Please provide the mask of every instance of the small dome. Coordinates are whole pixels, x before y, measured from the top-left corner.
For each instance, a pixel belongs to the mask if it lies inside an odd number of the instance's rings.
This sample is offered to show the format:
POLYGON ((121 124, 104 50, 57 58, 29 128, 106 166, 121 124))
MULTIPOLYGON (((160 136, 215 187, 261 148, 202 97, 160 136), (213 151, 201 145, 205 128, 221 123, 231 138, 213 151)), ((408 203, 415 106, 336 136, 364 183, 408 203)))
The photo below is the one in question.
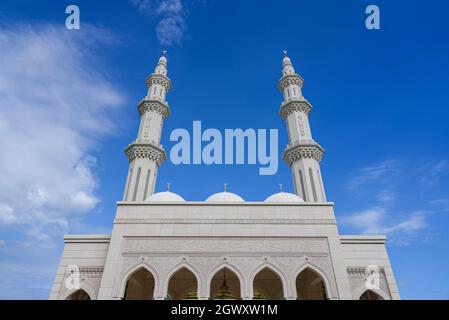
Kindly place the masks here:
POLYGON ((283 192, 279 192, 268 197, 264 202, 275 203, 303 203, 304 201, 302 198, 294 194, 290 193, 283 192))
POLYGON ((291 64, 291 60, 290 59, 288 56, 285 56, 283 59, 283 65, 287 64, 291 64))
POLYGON ((145 201, 146 202, 185 202, 185 200, 179 195, 175 193, 168 191, 163 192, 155 193, 149 196, 145 201))
POLYGON ((238 195, 237 194, 225 191, 223 192, 216 193, 210 196, 206 199, 206 202, 245 202, 243 198, 242 198, 238 195))
POLYGON ((159 58, 159 62, 161 62, 167 64, 167 59, 165 55, 164 55, 159 58))

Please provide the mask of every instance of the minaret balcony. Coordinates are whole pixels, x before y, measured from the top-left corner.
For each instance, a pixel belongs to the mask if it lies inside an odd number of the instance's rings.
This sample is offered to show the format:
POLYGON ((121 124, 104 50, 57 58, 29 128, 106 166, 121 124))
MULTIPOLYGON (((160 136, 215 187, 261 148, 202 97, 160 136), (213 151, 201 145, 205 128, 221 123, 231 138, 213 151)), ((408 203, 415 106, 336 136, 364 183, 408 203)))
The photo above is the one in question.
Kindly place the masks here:
POLYGON ((278 86, 280 91, 284 91, 284 89, 290 85, 296 85, 302 88, 304 81, 302 77, 297 74, 293 74, 291 75, 287 75, 283 77, 279 80, 279 84, 278 86))
POLYGON ((172 83, 171 79, 164 75, 160 74, 153 73, 146 79, 146 83, 148 87, 148 89, 151 85, 155 84, 163 86, 167 93, 172 87, 172 83))
POLYGON ((289 144, 284 152, 283 159, 289 166, 297 160, 304 158, 310 158, 314 159, 319 162, 320 162, 324 154, 324 149, 318 143, 313 140, 300 140, 302 141, 297 141, 293 143, 289 144))
POLYGON ((158 113, 165 119, 170 116, 170 110, 168 104, 168 103, 155 99, 149 99, 145 98, 137 106, 139 113, 141 116, 147 112, 152 111, 154 111, 158 113))
POLYGON ((313 107, 312 106, 306 99, 302 98, 303 99, 291 100, 286 102, 282 104, 280 109, 279 114, 282 119, 286 119, 288 115, 296 111, 300 112, 304 112, 308 117, 313 107))
POLYGON ((142 158, 150 160, 156 162, 159 167, 166 159, 166 155, 165 151, 160 144, 148 142, 137 141, 132 143, 125 149, 125 153, 127 156, 130 162, 137 158, 142 158))

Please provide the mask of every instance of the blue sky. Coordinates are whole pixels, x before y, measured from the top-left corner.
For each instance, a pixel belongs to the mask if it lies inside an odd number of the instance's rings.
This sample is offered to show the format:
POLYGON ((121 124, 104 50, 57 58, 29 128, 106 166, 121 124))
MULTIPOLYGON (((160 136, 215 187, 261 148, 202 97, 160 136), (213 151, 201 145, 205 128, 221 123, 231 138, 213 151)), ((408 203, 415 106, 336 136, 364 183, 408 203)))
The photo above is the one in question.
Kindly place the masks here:
MULTIPOLYGON (((28 1, 14 0, 0 3, 0 161, 0 288, 0 298, 47 299, 63 245, 63 233, 110 233, 115 211, 115 203, 122 196, 128 165, 123 149, 135 138, 139 120, 136 105, 146 93, 145 78, 151 73, 162 49, 168 49, 169 70, 174 86, 168 97, 172 114, 164 125, 162 144, 170 150, 169 133, 176 128, 191 129, 193 120, 201 120, 204 128, 275 128, 279 129, 279 156, 287 142, 286 128, 277 114, 282 98, 277 88, 281 70, 282 50, 287 49, 297 71, 305 80, 303 94, 314 106, 310 119, 314 138, 327 150, 321 166, 328 199, 334 203, 341 234, 387 234, 389 254, 402 297, 409 299, 448 299, 449 240, 446 234, 449 223, 449 46, 449 3, 445 0, 434 0, 424 3, 397 1, 268 1, 166 0, 80 1, 28 1), (365 28, 365 8, 370 4, 377 4, 381 11, 381 30, 369 31, 365 28), (72 3, 79 6, 81 13, 81 30, 65 30, 65 7, 72 3)), ((288 167, 281 161, 276 176, 260 176, 256 165, 208 166, 204 165, 176 166, 167 161, 159 172, 157 190, 164 190, 167 182, 187 200, 202 200, 223 189, 223 183, 247 200, 260 201, 278 190, 278 182, 288 191, 292 191, 292 181, 288 167)))

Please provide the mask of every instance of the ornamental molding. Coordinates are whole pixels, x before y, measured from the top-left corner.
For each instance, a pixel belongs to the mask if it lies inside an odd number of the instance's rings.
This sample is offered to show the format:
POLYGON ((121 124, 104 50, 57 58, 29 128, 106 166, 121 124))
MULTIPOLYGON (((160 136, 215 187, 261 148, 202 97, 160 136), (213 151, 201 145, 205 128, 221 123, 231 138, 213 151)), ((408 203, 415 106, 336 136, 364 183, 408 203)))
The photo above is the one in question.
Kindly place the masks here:
POLYGON ((304 80, 299 75, 295 74, 291 75, 287 75, 280 79, 279 82, 278 86, 279 90, 283 91, 287 86, 292 85, 297 85, 300 87, 302 87, 304 80))
POLYGON ((143 158, 151 160, 156 162, 159 167, 166 159, 165 150, 160 147, 154 145, 149 143, 131 143, 125 150, 126 155, 127 155, 130 162, 137 158, 143 158))
POLYGON ((167 104, 163 103, 162 101, 154 100, 143 99, 138 105, 138 111, 141 116, 148 112, 152 111, 157 113, 159 114, 165 119, 170 116, 170 110, 167 104))
POLYGON ((65 273, 65 275, 70 275, 75 273, 73 272, 77 272, 80 275, 98 275, 103 273, 104 267, 102 266, 80 266, 77 271, 72 268, 66 268, 65 273))
POLYGON ((232 255, 245 254, 254 254, 258 253, 262 255, 269 253, 272 255, 276 254, 297 255, 301 254, 314 255, 325 255, 329 254, 329 249, 327 239, 323 238, 264 238, 260 237, 248 238, 235 237, 229 238, 199 237, 186 238, 140 237, 129 237, 125 236, 121 254, 143 254, 164 255, 177 253, 184 254, 208 254, 213 253, 217 255, 228 255, 230 252, 232 255))
POLYGON ((305 99, 303 100, 293 100, 285 103, 281 105, 280 111, 279 114, 281 118, 286 119, 288 115, 296 111, 297 112, 304 112, 308 117, 312 109, 312 105, 306 100, 305 99))
POLYGON ((295 161, 304 158, 312 158, 319 162, 320 162, 324 154, 324 149, 320 145, 315 142, 310 143, 298 143, 294 145, 289 147, 284 151, 283 160, 286 161, 289 166, 295 161))
POLYGON ((304 225, 336 225, 336 219, 151 219, 147 218, 143 219, 125 218, 118 218, 114 220, 114 223, 121 224, 262 224, 291 225, 295 224, 304 225))
MULTIPOLYGON (((364 266, 353 266, 351 267, 347 267, 347 272, 350 277, 357 278, 364 278, 371 275, 373 273, 369 271, 373 269, 368 268, 364 266)), ((378 274, 385 275, 385 271, 383 267, 377 267, 378 274)))
POLYGON ((154 84, 162 85, 165 89, 167 93, 172 87, 172 82, 170 78, 161 74, 157 74, 153 73, 146 79, 146 83, 148 87, 149 87, 154 84))

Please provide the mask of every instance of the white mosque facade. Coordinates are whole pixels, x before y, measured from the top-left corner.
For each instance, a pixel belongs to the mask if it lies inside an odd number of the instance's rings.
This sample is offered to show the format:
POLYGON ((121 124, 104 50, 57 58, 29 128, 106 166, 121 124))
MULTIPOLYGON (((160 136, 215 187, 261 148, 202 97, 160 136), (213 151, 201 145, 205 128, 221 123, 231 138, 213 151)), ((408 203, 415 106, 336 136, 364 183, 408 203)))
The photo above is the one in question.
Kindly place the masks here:
POLYGON ((148 93, 138 106, 141 121, 137 139, 124 150, 129 159, 129 169, 123 199, 117 203, 117 210, 111 234, 71 234, 64 237, 65 244, 50 295, 50 299, 235 299, 350 299, 400 299, 399 293, 386 249, 384 236, 339 235, 332 202, 327 201, 319 164, 325 150, 313 139, 308 117, 312 107, 302 94, 303 79, 296 73, 290 59, 284 56, 279 86, 284 98, 279 115, 286 121, 289 143, 284 153, 284 159, 292 171, 295 194, 282 192, 272 195, 262 202, 249 202, 226 190, 212 195, 204 202, 185 201, 181 196, 169 191, 154 193, 156 179, 159 167, 167 158, 160 143, 163 122, 171 113, 165 96, 171 88, 171 81, 167 75, 167 60, 164 53, 154 71, 146 80, 148 93))

